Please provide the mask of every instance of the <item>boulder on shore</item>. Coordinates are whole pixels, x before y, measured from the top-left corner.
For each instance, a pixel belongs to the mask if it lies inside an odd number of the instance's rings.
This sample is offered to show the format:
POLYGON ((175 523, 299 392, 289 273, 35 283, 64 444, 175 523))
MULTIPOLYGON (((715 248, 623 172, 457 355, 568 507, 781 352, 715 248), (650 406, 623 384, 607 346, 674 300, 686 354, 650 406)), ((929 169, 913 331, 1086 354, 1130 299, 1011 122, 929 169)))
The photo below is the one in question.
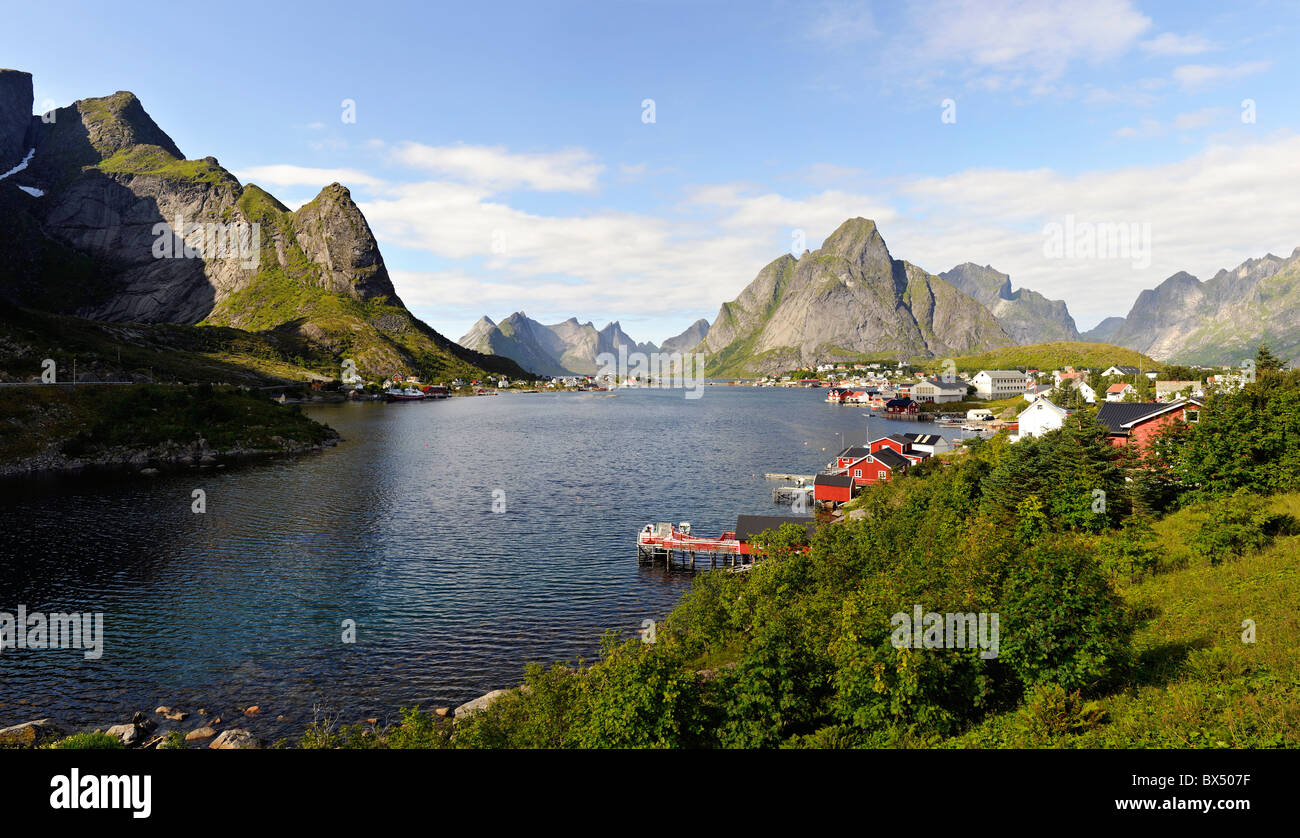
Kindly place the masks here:
POLYGON ((233 728, 222 732, 209 745, 209 749, 261 749, 262 745, 259 739, 246 729, 233 728))
POLYGON ((198 741, 216 736, 217 732, 215 729, 209 726, 203 726, 190 731, 185 736, 185 740, 188 742, 198 741))
POLYGON ((59 737, 62 733, 53 723, 51 719, 46 718, 22 723, 0 729, 0 747, 10 747, 31 748, 51 739, 59 737))
POLYGON ((498 689, 489 692, 478 698, 465 703, 457 707, 454 711, 454 718, 459 719, 485 709, 510 690, 498 689))

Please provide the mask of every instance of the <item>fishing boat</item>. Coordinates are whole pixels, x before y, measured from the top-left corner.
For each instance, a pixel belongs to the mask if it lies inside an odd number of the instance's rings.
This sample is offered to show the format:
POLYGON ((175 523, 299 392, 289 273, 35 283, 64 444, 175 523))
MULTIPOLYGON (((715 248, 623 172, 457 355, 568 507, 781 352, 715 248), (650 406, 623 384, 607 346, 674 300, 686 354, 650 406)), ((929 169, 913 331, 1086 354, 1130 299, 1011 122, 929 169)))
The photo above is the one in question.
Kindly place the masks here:
POLYGON ((426 394, 420 390, 414 387, 398 388, 394 387, 387 390, 385 394, 388 401, 392 402, 407 401, 420 401, 427 398, 426 394))

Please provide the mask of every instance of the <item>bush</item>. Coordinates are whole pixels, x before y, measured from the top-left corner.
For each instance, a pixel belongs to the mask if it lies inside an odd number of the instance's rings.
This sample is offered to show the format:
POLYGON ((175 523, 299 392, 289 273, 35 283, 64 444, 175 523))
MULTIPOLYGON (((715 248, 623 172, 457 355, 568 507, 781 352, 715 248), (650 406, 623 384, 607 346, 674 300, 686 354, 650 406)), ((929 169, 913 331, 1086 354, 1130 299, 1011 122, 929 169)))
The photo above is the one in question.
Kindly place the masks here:
POLYGON ((1270 510, 1268 501, 1240 488, 1230 496, 1212 504, 1205 519, 1189 541, 1194 554, 1214 565, 1228 557, 1237 558, 1262 549, 1272 543, 1277 535, 1291 534, 1297 530, 1296 521, 1290 515, 1270 510))
POLYGON ((1071 540, 1060 540, 1026 550, 1011 573, 1002 605, 1001 660, 1011 667, 1025 687, 1055 684, 1069 691, 1094 688, 1119 674, 1129 661, 1131 632, 1123 605, 1085 543, 1071 540))
POLYGON ((1113 581, 1124 583, 1138 581, 1156 570, 1161 555, 1154 545, 1155 535, 1149 524, 1141 518, 1132 518, 1126 521, 1122 530, 1108 534, 1097 540, 1096 555, 1102 572, 1113 581))

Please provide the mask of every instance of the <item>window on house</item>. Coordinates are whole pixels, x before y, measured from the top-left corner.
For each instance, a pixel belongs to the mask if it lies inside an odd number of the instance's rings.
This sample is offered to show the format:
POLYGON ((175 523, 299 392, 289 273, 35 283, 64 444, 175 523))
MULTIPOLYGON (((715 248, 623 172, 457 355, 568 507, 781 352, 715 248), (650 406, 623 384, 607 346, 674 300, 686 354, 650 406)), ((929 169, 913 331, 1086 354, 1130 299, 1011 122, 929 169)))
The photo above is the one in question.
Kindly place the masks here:
POLYGON ((1199 421, 1199 410, 1188 410, 1184 413, 1187 423, 1195 423, 1199 421))
POLYGON ((854 478, 858 478, 862 477, 862 470, 860 469, 855 469, 854 474, 854 478))
POLYGON ((884 470, 880 470, 878 473, 878 479, 883 480, 887 478, 887 472, 884 470))

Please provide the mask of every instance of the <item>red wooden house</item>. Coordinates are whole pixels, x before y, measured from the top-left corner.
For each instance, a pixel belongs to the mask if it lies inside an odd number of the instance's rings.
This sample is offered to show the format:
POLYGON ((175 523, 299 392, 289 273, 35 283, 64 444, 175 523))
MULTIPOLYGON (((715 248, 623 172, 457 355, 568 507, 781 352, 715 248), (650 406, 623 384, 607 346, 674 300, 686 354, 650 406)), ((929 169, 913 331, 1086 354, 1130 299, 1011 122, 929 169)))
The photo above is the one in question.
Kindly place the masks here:
POLYGON ((1176 422, 1194 423, 1199 420, 1199 412, 1204 405, 1200 399, 1190 398, 1167 403, 1132 403, 1112 402, 1104 403, 1098 411, 1096 418, 1098 422, 1107 428, 1111 443, 1117 447, 1133 447, 1138 455, 1144 454, 1157 434, 1166 427, 1176 422))
POLYGON ((905 397, 901 398, 896 398, 885 402, 883 409, 886 415, 897 416, 915 416, 918 410, 918 404, 910 398, 905 397))
POLYGON ((855 480, 848 474, 834 474, 822 473, 815 476, 814 481, 814 500, 818 503, 826 503, 839 504, 851 500, 856 488, 855 480))

